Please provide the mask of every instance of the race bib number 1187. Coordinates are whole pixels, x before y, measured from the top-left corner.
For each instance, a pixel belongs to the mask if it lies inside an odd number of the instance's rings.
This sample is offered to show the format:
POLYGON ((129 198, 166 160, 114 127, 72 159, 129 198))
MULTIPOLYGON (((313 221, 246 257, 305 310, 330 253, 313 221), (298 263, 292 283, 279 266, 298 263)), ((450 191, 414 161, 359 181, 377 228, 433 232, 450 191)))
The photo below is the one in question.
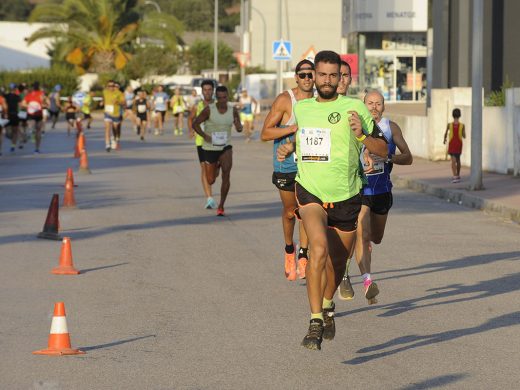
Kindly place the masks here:
POLYGON ((302 162, 330 162, 330 153, 331 147, 330 128, 302 128, 299 139, 301 159, 302 162))

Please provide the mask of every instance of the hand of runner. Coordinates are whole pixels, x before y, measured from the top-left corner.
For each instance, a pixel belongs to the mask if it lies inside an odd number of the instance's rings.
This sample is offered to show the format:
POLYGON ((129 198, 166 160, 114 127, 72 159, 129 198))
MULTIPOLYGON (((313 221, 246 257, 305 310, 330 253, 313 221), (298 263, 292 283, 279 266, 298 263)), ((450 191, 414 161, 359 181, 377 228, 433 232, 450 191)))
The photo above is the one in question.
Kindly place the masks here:
POLYGON ((210 135, 206 133, 203 133, 203 137, 206 142, 211 144, 212 143, 212 139, 210 135))
POLYGON ((348 114, 350 114, 349 120, 349 124, 352 131, 354 132, 355 136, 359 138, 363 135, 361 119, 356 111, 348 111, 348 114))
POLYGON ((277 160, 281 162, 283 162, 287 156, 294 152, 295 150, 295 144, 289 139, 287 143, 280 145, 277 150, 277 160))
POLYGON ((364 163, 363 169, 365 174, 368 174, 374 171, 374 161, 367 149, 365 149, 363 153, 364 163))

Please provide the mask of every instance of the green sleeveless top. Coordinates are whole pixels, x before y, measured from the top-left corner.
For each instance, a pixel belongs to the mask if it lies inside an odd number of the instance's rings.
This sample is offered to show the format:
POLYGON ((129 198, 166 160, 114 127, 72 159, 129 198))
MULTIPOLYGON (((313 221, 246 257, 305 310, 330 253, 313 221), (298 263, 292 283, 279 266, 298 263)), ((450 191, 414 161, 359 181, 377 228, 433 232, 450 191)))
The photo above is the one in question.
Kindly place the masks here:
POLYGON ((365 133, 371 134, 373 130, 373 120, 368 110, 362 101, 340 95, 336 100, 329 102, 318 102, 315 98, 305 99, 298 102, 294 108, 298 129, 296 136, 296 150, 298 161, 298 173, 295 180, 309 192, 317 197, 323 202, 338 202, 351 198, 360 192, 362 183, 359 173, 359 160, 362 143, 357 140, 349 125, 348 119, 350 115, 347 111, 356 111, 360 117, 365 133))
POLYGON ((224 114, 221 114, 216 106, 216 102, 209 105, 210 109, 210 114, 209 119, 205 121, 204 132, 208 134, 212 139, 211 143, 204 141, 202 146, 204 150, 215 151, 219 151, 223 150, 225 146, 229 145, 231 140, 231 130, 233 123, 233 108, 229 103, 227 110, 224 114))

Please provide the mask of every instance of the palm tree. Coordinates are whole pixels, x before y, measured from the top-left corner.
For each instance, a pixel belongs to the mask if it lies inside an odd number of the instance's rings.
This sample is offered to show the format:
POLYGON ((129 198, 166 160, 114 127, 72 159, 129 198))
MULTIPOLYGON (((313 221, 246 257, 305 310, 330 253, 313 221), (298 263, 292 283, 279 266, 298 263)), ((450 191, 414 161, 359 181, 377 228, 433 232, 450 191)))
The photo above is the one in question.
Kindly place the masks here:
MULTIPOLYGON (((56 56, 74 65, 76 70, 80 74, 89 71, 103 73, 124 68, 131 56, 135 39, 139 32, 141 25, 147 30, 151 22, 147 19, 147 24, 142 24, 137 10, 138 0, 63 0, 60 4, 54 0, 47 0, 36 7, 32 12, 29 20, 49 23, 49 25, 38 30, 28 38, 28 43, 45 38, 55 38, 55 44, 56 56)), ((149 33, 155 34, 154 38, 171 40, 172 35, 176 37, 182 28, 179 21, 170 15, 161 15, 161 23, 155 24, 156 28, 149 33)))

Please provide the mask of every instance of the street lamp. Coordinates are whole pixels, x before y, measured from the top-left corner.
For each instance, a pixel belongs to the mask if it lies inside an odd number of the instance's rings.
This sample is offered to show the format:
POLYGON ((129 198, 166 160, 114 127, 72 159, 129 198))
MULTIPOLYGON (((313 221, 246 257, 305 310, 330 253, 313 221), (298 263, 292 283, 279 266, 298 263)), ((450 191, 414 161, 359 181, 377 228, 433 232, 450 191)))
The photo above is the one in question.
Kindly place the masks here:
POLYGON ((158 13, 161 13, 161 9, 158 3, 154 1, 150 0, 148 0, 143 4, 147 5, 151 5, 155 7, 158 13))

